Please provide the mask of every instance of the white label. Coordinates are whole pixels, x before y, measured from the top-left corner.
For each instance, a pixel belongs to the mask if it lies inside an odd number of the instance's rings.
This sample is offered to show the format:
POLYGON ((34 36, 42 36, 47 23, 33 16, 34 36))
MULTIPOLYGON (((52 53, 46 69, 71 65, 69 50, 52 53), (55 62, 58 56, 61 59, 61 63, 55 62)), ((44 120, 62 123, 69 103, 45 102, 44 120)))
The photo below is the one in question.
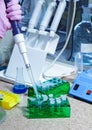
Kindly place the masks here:
POLYGON ((87 44, 83 43, 81 43, 81 52, 84 53, 92 53, 92 43, 87 44))

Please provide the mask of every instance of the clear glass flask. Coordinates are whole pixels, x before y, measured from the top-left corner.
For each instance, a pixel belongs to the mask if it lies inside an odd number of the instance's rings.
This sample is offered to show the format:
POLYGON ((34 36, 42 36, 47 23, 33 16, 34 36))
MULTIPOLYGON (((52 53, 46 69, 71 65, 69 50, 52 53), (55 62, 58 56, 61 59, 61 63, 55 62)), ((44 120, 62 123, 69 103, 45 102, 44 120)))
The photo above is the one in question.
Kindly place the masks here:
POLYGON ((16 77, 14 85, 12 90, 14 93, 21 94, 26 92, 27 90, 27 85, 25 84, 23 72, 23 67, 17 67, 16 70, 16 77))
POLYGON ((83 65, 86 66, 92 66, 92 12, 91 14, 92 9, 88 7, 83 7, 82 21, 75 26, 74 31, 74 43, 73 47, 74 45, 73 52, 73 58, 74 60, 76 55, 79 51, 83 56, 83 65))

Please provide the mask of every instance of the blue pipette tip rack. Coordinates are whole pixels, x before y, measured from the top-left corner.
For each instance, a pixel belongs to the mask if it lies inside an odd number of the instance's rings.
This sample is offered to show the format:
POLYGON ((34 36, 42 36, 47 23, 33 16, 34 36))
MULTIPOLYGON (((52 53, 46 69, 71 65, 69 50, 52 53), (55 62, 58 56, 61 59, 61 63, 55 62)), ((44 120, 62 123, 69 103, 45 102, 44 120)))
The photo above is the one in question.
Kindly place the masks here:
POLYGON ((14 85, 13 90, 12 88, 13 93, 20 94, 24 93, 28 90, 27 89, 26 85, 22 84, 20 85, 14 85))

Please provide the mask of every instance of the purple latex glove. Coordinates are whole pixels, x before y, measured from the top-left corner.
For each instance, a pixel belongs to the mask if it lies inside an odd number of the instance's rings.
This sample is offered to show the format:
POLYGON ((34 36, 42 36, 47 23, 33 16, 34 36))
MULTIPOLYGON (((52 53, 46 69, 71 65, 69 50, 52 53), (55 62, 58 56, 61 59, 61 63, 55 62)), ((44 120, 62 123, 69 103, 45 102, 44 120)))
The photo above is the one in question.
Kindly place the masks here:
POLYGON ((21 20, 21 16, 22 10, 21 12, 21 7, 18 3, 18 0, 10 0, 10 1, 7 5, 7 10, 5 6, 4 0, 0 0, 0 37, 3 38, 7 30, 11 29, 11 22, 10 24, 9 19, 12 20, 16 20, 20 21, 21 20))

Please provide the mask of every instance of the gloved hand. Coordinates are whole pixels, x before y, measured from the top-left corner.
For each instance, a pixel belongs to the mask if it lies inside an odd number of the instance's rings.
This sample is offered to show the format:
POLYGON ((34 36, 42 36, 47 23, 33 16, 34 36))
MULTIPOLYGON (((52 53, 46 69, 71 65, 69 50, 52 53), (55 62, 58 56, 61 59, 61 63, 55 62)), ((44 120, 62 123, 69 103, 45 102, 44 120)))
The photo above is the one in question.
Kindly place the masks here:
POLYGON ((20 21, 21 20, 21 16, 22 10, 21 12, 21 7, 18 3, 18 0, 10 0, 10 1, 7 5, 7 10, 4 2, 4 0, 0 0, 0 37, 3 38, 7 30, 11 29, 11 22, 10 24, 9 19, 12 20, 16 20, 20 21))

